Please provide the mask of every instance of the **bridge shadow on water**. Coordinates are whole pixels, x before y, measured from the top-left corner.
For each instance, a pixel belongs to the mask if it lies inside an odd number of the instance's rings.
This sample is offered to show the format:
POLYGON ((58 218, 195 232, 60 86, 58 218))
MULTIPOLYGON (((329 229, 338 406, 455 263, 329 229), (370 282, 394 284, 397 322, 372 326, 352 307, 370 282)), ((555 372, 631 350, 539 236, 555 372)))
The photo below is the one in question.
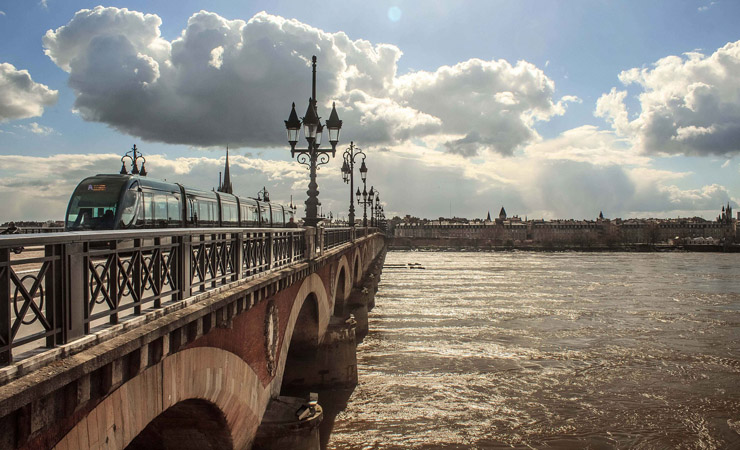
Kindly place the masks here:
POLYGON ((324 416, 319 428, 320 432, 320 446, 321 450, 326 450, 329 441, 334 427, 336 416, 340 413, 345 410, 349 399, 354 391, 354 387, 350 388, 319 391, 319 403, 322 407, 324 416))

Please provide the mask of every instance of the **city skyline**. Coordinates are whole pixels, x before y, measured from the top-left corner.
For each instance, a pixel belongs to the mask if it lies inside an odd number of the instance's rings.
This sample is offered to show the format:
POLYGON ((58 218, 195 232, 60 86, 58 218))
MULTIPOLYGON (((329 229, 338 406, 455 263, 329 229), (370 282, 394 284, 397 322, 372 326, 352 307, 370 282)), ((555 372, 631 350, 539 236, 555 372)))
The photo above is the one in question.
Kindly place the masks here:
MULTIPOLYGON (((740 202, 740 71, 740 38, 734 25, 740 6, 731 2, 601 2, 597 4, 553 2, 533 8, 531 2, 468 2, 463 9, 449 2, 431 2, 423 8, 410 2, 378 2, 371 5, 330 3, 320 10, 299 3, 238 5, 224 1, 208 2, 208 13, 199 2, 110 2, 105 8, 89 2, 47 1, 0 5, 0 85, 0 204, 0 221, 61 219, 73 188, 82 178, 97 173, 118 173, 121 155, 135 144, 145 153, 150 176, 208 189, 216 187, 228 144, 234 192, 253 197, 265 185, 275 201, 288 203, 290 195, 302 209, 309 172, 291 159, 283 124, 293 103, 305 109, 310 92, 310 56, 318 55, 318 110, 325 120, 334 100, 343 123, 338 151, 353 141, 368 154, 368 184, 379 190, 387 215, 484 217, 487 210, 504 204, 511 213, 548 219, 593 218, 602 210, 608 217, 716 217, 721 206, 740 202)), ((349 194, 341 179, 341 156, 320 169, 318 182, 324 214, 347 217, 349 194)))

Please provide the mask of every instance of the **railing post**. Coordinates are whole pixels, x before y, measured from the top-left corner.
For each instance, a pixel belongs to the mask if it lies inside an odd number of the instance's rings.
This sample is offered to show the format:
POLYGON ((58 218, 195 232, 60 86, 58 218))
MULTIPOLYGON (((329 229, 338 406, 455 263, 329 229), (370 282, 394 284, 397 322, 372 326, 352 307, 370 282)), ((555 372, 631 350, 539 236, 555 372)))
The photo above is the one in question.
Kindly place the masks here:
POLYGON ((273 230, 268 231, 267 253, 267 270, 271 270, 273 267, 273 255, 274 251, 273 247, 274 243, 274 234, 273 230))
MULTIPOLYGON (((161 238, 157 237, 154 240, 154 245, 155 249, 152 253, 152 262, 153 280, 152 293, 158 296, 162 294, 162 258, 164 257, 161 244, 161 238), (156 253, 157 257, 153 258, 156 253)), ((161 308, 161 297, 154 300, 153 308, 161 308)))
POLYGON ((191 295, 192 267, 190 266, 194 263, 192 260, 192 252, 191 248, 192 242, 192 237, 189 235, 179 236, 178 273, 179 300, 188 299, 191 295))
POLYGON ((4 248, 0 250, 0 346, 2 346, 2 350, 0 350, 0 365, 6 365, 12 363, 11 336, 11 313, 10 290, 10 248, 4 248))
POLYGON ((134 307, 134 313, 137 315, 141 314, 142 309, 141 306, 141 300, 142 300, 144 291, 142 283, 142 259, 143 257, 141 249, 141 239, 134 239, 133 242, 134 252, 132 258, 133 269, 132 270, 132 282, 133 288, 132 297, 135 292, 138 305, 134 307))
POLYGON ((112 302, 114 303, 116 311, 110 315, 110 324, 119 324, 119 315, 118 310, 120 301, 119 297, 118 280, 118 260, 119 256, 117 250, 117 241, 112 241, 111 246, 112 253, 111 256, 113 260, 110 265, 110 269, 109 282, 110 286, 109 293, 112 302))
POLYGON ((316 227, 305 227, 305 233, 306 255, 305 254, 306 260, 311 260, 315 258, 316 250, 316 227))
POLYGON ((64 327, 62 341, 66 343, 83 336, 89 330, 89 325, 85 323, 87 316, 89 295, 87 275, 87 257, 83 243, 63 244, 62 254, 64 271, 64 282, 66 286, 64 293, 60 298, 64 312, 64 327))
POLYGON ((244 235, 243 231, 241 229, 239 232, 232 234, 235 235, 232 242, 233 261, 234 267, 234 274, 232 277, 232 281, 236 281, 242 278, 242 266, 244 235))
POLYGON ((322 256, 324 253, 325 228, 321 227, 316 228, 317 232, 318 244, 317 246, 319 250, 319 256, 322 256))
POLYGON ((62 244, 45 245, 45 257, 51 257, 51 269, 45 277, 45 288, 46 292, 45 307, 45 312, 47 319, 52 327, 53 335, 46 337, 46 346, 50 348, 63 343, 62 339, 63 307, 63 300, 64 294, 62 244))

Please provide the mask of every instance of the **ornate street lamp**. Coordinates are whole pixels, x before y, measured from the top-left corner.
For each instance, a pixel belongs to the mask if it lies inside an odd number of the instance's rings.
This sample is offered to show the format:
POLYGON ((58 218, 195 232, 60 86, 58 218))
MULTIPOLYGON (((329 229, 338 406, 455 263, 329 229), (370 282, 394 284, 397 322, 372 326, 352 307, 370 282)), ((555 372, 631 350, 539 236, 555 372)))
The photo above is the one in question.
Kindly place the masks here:
POLYGON ((129 151, 121 158, 122 166, 120 174, 129 174, 126 168, 125 159, 127 158, 131 160, 132 167, 131 174, 145 176, 148 174, 145 168, 145 163, 146 161, 144 156, 138 152, 136 145, 134 143, 132 150, 129 151), (141 171, 139 171, 137 163, 140 158, 142 161, 141 171))
POLYGON ((358 156, 362 156, 362 161, 360 169, 361 178, 364 184, 365 183, 367 172, 367 168, 365 164, 366 155, 362 150, 354 146, 353 140, 352 142, 351 140, 350 147, 346 149, 343 155, 344 162, 341 169, 344 182, 350 184, 350 197, 349 218, 350 226, 355 227, 355 211, 353 195, 354 187, 353 172, 354 174, 354 165, 357 161, 358 156))
POLYGON ((367 227, 367 208, 370 204, 372 214, 373 199, 375 192, 372 186, 370 192, 367 192, 366 187, 365 179, 363 179, 363 190, 361 193, 358 187, 356 194, 358 206, 359 204, 363 204, 363 227, 367 227))
POLYGON ((329 152, 334 157, 339 137, 339 132, 343 122, 339 120, 334 103, 330 115, 325 125, 328 130, 331 149, 320 149, 321 140, 324 126, 320 123, 316 103, 316 56, 312 56, 312 96, 309 100, 308 108, 304 117, 300 121, 295 110, 295 103, 292 104, 292 108, 289 118, 285 122, 289 144, 291 145, 291 155, 296 158, 298 162, 308 167, 310 171, 310 182, 308 187, 306 205, 306 216, 303 223, 307 226, 316 226, 320 219, 318 215, 319 195, 316 173, 318 166, 328 163, 330 159, 329 152), (307 149, 296 149, 302 124, 304 129, 304 136, 308 143, 307 149))
MULTIPOLYGON (((267 188, 263 186, 262 190, 258 192, 257 196, 257 200, 259 201, 270 202, 269 193, 266 189, 267 188)), ((292 203, 292 195, 291 197, 291 205, 292 203)))

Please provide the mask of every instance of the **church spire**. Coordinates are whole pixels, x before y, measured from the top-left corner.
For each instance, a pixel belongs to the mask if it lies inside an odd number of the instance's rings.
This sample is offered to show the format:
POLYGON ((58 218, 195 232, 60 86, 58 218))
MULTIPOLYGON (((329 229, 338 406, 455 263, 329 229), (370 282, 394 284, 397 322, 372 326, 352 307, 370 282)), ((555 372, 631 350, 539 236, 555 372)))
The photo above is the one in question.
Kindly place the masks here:
POLYGON ((229 160, 228 146, 227 145, 226 154, 226 159, 224 172, 222 184, 219 187, 218 191, 230 194, 233 194, 233 189, 232 184, 230 179, 229 160))

